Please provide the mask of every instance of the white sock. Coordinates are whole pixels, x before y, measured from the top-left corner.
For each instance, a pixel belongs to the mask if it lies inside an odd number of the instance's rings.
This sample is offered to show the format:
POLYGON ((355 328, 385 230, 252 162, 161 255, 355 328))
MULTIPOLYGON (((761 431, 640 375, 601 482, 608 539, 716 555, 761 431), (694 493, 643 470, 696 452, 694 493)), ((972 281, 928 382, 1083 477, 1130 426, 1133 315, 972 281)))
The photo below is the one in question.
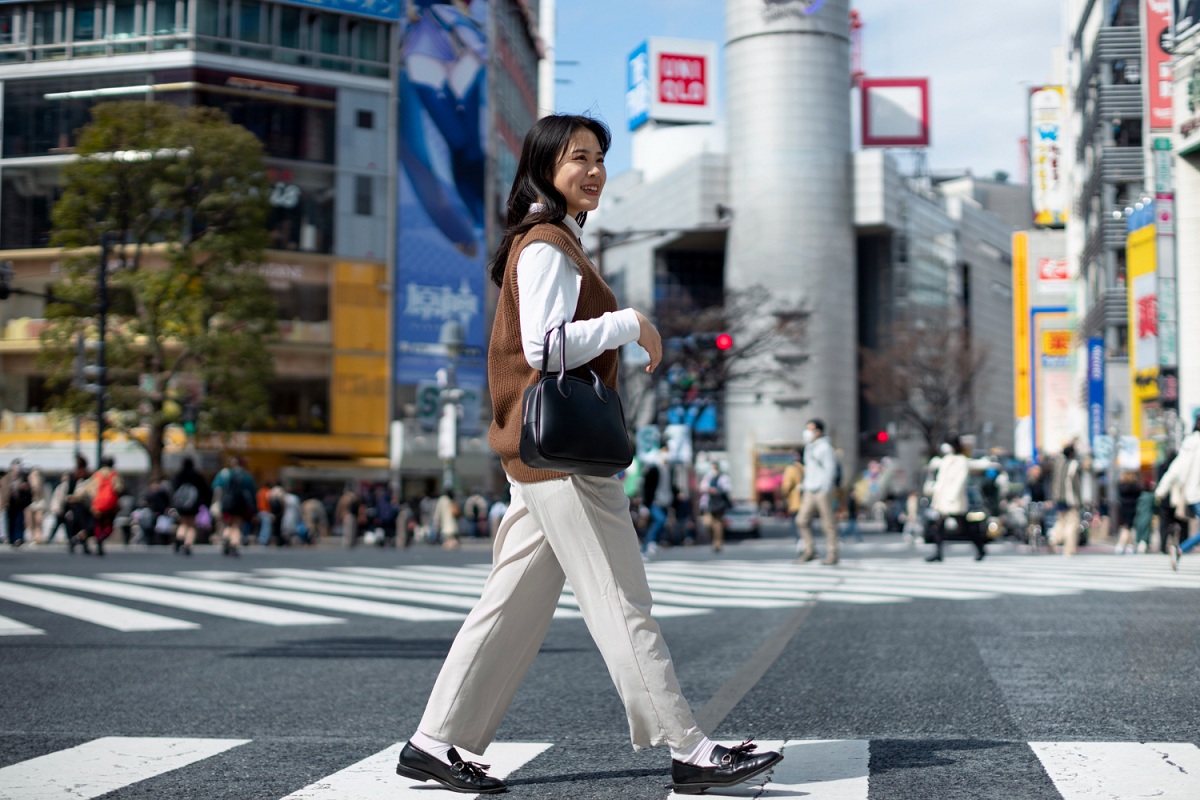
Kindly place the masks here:
POLYGON ((710 765, 709 759, 716 745, 710 738, 704 736, 695 746, 688 750, 680 751, 673 748, 671 750, 673 759, 688 764, 698 766, 706 766, 710 765))
POLYGON ((451 749, 452 745, 448 743, 440 741, 428 736, 418 730, 411 738, 410 741, 415 747, 449 765, 448 751, 451 749))

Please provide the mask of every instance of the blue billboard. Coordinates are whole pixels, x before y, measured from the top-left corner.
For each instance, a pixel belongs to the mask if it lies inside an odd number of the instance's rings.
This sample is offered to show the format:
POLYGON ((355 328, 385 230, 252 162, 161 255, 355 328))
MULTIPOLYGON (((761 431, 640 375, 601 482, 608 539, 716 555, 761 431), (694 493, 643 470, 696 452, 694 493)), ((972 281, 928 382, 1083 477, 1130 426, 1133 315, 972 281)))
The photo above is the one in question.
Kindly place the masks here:
POLYGON ((401 0, 283 0, 285 2, 297 5, 320 8, 331 11, 356 14, 363 16, 390 21, 398 20, 401 15, 401 0))
POLYGON ((395 382, 410 385, 433 380, 448 361, 438 338, 445 322, 458 320, 465 334, 465 349, 456 369, 461 386, 482 386, 484 373, 486 228, 485 205, 487 62, 487 0, 451 3, 413 0, 401 27, 399 93, 399 184, 395 295, 395 382))

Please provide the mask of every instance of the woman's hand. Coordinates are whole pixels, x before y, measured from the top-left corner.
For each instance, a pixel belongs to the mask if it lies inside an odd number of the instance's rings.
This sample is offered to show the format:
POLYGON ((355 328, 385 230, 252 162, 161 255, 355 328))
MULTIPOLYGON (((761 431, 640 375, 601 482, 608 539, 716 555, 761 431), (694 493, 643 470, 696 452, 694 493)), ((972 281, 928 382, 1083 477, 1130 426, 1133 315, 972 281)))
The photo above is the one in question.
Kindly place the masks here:
POLYGON ((637 342, 648 354, 650 362, 646 369, 647 373, 652 373, 661 361, 662 355, 662 343, 660 334, 654 326, 642 312, 636 310, 640 328, 637 342))

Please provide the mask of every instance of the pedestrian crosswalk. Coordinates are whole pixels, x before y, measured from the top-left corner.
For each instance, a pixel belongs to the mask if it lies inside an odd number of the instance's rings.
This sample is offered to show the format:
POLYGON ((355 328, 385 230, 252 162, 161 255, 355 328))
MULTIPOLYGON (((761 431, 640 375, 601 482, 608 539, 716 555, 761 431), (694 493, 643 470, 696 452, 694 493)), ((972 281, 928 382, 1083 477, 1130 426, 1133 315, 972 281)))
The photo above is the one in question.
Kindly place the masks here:
MULTIPOLYGON (((935 797, 1016 796, 1058 797, 1067 800, 1103 797, 1118 800, 1147 797, 1200 798, 1200 749, 1194 743, 1122 742, 1024 742, 1023 747, 1002 749, 1009 757, 1041 770, 1024 776, 1024 784, 1006 789, 1003 782, 1022 771, 1008 771, 1012 764, 990 764, 988 791, 974 795, 970 789, 982 776, 963 784, 965 775, 946 771, 943 764, 921 787, 935 797)), ((183 768, 228 774, 222 759, 255 740, 214 738, 115 737, 100 738, 0 768, 0 796, 8 800, 86 800, 130 788, 130 796, 147 796, 132 787, 183 768)), ((709 796, 769 798, 780 800, 871 800, 873 784, 886 779, 893 768, 882 754, 874 752, 871 739, 779 739, 758 742, 760 750, 780 750, 785 758, 770 771, 741 786, 709 792, 709 796)), ((432 800, 439 797, 465 797, 397 776, 394 769, 403 741, 362 758, 347 756, 346 766, 296 789, 279 800, 373 800, 385 796, 394 800, 432 800)), ((559 762, 543 760, 554 744, 498 742, 480 756, 464 756, 491 764, 490 773, 505 780, 535 775, 539 784, 553 784, 559 762)), ((663 797, 672 800, 686 796, 670 791, 664 764, 663 797)), ((578 780, 578 767, 571 761, 571 774, 563 780, 578 780)))
MULTIPOLYGON (((114 572, 85 577, 57 574, 17 574, 0 581, 0 637, 54 634, 43 614, 32 620, 22 618, 22 609, 32 608, 126 633, 194 630, 217 620, 272 626, 340 625, 362 617, 410 622, 460 622, 477 601, 487 576, 489 564, 458 566, 412 565, 389 567, 290 568, 180 571, 174 574, 114 572)), ((971 602, 1007 596, 1039 598, 1095 592, 1133 593, 1162 589, 1200 590, 1200 571, 1170 571, 1163 558, 1084 555, 1069 559, 1049 556, 997 555, 978 563, 964 557, 930 565, 921 559, 845 559, 834 569, 814 563, 796 564, 789 559, 729 560, 661 560, 646 564, 658 618, 712 614, 728 609, 786 608, 815 603, 870 605, 930 600, 971 602)), ((561 596, 554 618, 562 620, 582 619, 580 608, 568 585, 561 596)))

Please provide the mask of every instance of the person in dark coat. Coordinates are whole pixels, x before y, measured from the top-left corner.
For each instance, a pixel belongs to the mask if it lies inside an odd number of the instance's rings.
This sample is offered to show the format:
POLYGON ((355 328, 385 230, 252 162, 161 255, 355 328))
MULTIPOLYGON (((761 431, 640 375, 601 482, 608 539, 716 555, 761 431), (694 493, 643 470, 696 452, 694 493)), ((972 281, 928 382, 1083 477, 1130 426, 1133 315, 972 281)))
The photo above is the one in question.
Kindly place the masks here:
POLYGON ((178 517, 178 524, 175 535, 175 552, 190 556, 195 542, 196 534, 196 517, 201 506, 208 506, 212 499, 212 490, 210 484, 197 469, 192 457, 186 457, 183 461, 181 468, 172 481, 171 505, 178 517))

